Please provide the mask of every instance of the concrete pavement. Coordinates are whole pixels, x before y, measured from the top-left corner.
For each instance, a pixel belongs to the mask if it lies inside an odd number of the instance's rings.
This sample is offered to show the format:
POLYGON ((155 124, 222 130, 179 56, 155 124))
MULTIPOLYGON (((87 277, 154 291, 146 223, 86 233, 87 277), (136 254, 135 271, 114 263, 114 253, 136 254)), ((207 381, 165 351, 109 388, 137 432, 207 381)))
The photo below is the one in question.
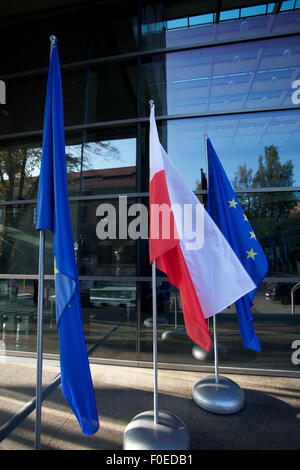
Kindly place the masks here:
MULTIPOLYGON (((168 411, 176 415, 184 422, 190 433, 192 450, 300 450, 300 381, 296 378, 284 378, 238 375, 225 375, 240 385, 245 393, 246 403, 244 409, 233 415, 218 415, 207 412, 197 406, 192 399, 192 385, 208 374, 197 372, 178 371, 159 369, 158 373, 159 409, 168 411)), ((100 430, 92 437, 84 437, 73 414, 66 403, 59 386, 43 403, 42 416, 41 449, 49 450, 121 450, 125 428, 134 416, 141 412, 153 409, 153 369, 147 368, 91 364, 91 369, 95 391, 100 423, 100 430)), ((0 426, 22 408, 35 394, 36 365, 34 360, 8 358, 5 363, 0 364, 0 426)), ((35 424, 35 410, 0 443, 0 450, 32 450, 34 446, 35 424)), ((43 366, 43 384, 46 384, 60 372, 58 362, 47 360, 43 366)))

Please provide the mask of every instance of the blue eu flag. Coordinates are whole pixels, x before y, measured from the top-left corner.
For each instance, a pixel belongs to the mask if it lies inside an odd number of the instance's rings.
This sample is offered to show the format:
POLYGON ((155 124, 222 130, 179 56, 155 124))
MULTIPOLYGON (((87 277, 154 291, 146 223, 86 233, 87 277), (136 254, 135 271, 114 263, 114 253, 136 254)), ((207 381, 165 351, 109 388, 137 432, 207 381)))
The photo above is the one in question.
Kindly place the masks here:
POLYGON ((53 251, 55 262, 55 282, 56 310, 60 355, 62 391, 66 400, 73 411, 81 427, 83 434, 87 436, 95 433, 99 427, 98 417, 82 323, 79 285, 68 199, 66 169, 63 106, 58 48, 54 46, 51 54, 48 78, 44 122, 43 149, 38 192, 36 230, 50 229, 53 233, 53 251))
POLYGON ((243 345, 247 348, 259 352, 261 351, 259 342, 253 328, 253 319, 251 313, 251 308, 253 304, 253 300, 258 288, 266 274, 268 270, 268 265, 266 257, 264 253, 233 189, 227 177, 209 138, 207 140, 208 172, 208 212, 219 228, 229 243, 257 287, 237 301, 235 303, 243 345))

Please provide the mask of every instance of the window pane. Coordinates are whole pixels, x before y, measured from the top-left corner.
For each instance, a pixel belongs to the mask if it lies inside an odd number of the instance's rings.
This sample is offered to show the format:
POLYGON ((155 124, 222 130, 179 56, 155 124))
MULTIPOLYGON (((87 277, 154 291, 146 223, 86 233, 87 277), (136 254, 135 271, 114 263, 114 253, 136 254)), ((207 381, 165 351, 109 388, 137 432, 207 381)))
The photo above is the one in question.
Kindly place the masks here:
POLYGON ((80 286, 83 320, 87 346, 91 358, 127 359, 136 360, 136 283, 130 282, 123 282, 113 281, 109 282, 97 281, 85 281, 81 280, 80 286))
MULTIPOLYGON (((4 201, 28 199, 34 199, 37 197, 40 168, 42 156, 42 135, 34 139, 13 139, 10 141, 0 141, 0 177, 1 181, 0 190, 0 200, 4 201)), ((74 195, 78 195, 80 191, 81 144, 82 140, 81 133, 77 135, 66 135, 65 138, 66 148, 65 146, 66 156, 67 176, 69 196, 74 195)))
POLYGON ((214 19, 214 15, 212 14, 206 14, 208 15, 204 15, 194 16, 189 18, 189 25, 191 26, 195 26, 208 23, 213 23, 214 19))
POLYGON ((167 102, 167 89, 165 69, 165 55, 155 55, 153 56, 149 56, 143 59, 142 70, 142 102, 146 104, 142 108, 143 115, 148 116, 149 114, 149 106, 148 104, 150 99, 154 100, 156 115, 166 115, 169 105, 167 102))
POLYGON ((0 228, 0 272, 3 274, 9 273, 18 274, 36 274, 38 271, 38 254, 39 236, 35 228, 34 222, 36 215, 34 206, 30 204, 24 204, 23 206, 15 205, 0 206, 1 221, 0 228))
POLYGON ((87 8, 81 10, 76 12, 69 11, 65 13, 55 14, 46 13, 45 15, 35 19, 28 19, 22 22, 20 19, 1 24, 0 39, 2 44, 10 45, 7 47, 1 47, 0 54, 1 74, 6 74, 43 68, 49 66, 50 46, 50 42, 49 38, 53 34, 57 36, 61 64, 87 59, 88 57, 87 49, 88 43, 88 23, 87 8))
POLYGON ((131 238, 128 233, 128 225, 137 217, 128 216, 129 207, 136 202, 124 196, 123 198, 108 200, 89 200, 79 202, 78 212, 79 224, 78 253, 77 261, 80 275, 97 276, 131 276, 136 274, 136 240, 131 238))
POLYGON ((283 0, 281 7, 280 6, 280 11, 282 11, 293 10, 295 2, 295 0, 285 0, 284 2, 283 0))
MULTIPOLYGON (((266 277, 299 277, 300 271, 300 192, 288 192, 248 193, 237 193, 237 197, 248 219, 245 223, 250 224, 266 255, 269 269, 266 277)), ((142 275, 151 275, 149 261, 149 252, 148 239, 140 240, 141 271, 142 275)))
POLYGON ((252 7, 244 8, 241 9, 241 17, 248 17, 260 15, 264 15, 265 14, 267 9, 267 5, 265 4, 266 5, 261 5, 252 7))
MULTIPOLYGON (((206 173, 206 163, 203 133, 207 133, 219 157, 229 179, 241 186, 241 173, 246 171, 247 179, 243 184, 242 189, 254 187, 294 186, 300 186, 300 161, 298 157, 298 150, 300 142, 300 114, 297 110, 286 112, 247 114, 243 115, 214 117, 168 121, 167 125, 159 125, 162 142, 166 150, 187 183, 193 190, 197 189, 201 178, 201 167, 206 173), (272 165, 274 169, 273 175, 265 174, 266 165, 272 165), (264 177, 259 176, 261 168, 264 172, 264 177)), ((148 138, 148 127, 145 131, 145 139, 148 138)), ((148 148, 146 143, 145 153, 148 148)), ((147 186, 147 177, 145 182, 147 186)))
MULTIPOLYGON (((6 205, 0 206, 0 270, 1 274, 18 274, 27 275, 38 274, 39 246, 39 232, 35 230, 37 213, 35 204, 24 204, 22 205, 6 205)), ((45 257, 44 268, 45 274, 54 275, 54 266, 52 250, 52 233, 46 230, 45 243, 45 257)), ((76 234, 76 219, 73 215, 72 219, 74 234, 76 234)))
MULTIPOLYGON (((292 360, 292 344, 295 339, 299 337, 300 329, 300 325, 299 316, 291 315, 291 306, 284 304, 277 300, 270 300, 266 295, 270 290, 270 286, 264 282, 254 298, 254 306, 252 307, 253 325, 261 346, 262 352, 256 353, 243 347, 241 340, 240 332, 237 319, 234 313, 223 312, 217 316, 218 342, 225 349, 225 353, 220 358, 219 365, 226 367, 245 367, 261 369, 271 369, 296 371, 296 366, 292 360)), ((299 313, 299 303, 296 307, 299 313)), ((212 364, 213 357, 209 358, 212 364)), ((288 286, 282 290, 288 290, 288 286)), ((283 283, 280 283, 282 289, 283 283)))
POLYGON ((39 171, 42 153, 42 136, 36 139, 19 141, 15 140, 8 142, 0 142, 0 175, 1 179, 0 194, 1 201, 28 199, 34 199, 37 195, 39 171))
POLYGON ((36 324, 37 310, 38 284, 38 280, 18 279, 0 279, 0 304, 1 308, 0 321, 0 335, 1 353, 7 350, 14 350, 36 352, 36 324))
POLYGON ((137 69, 136 62, 125 62, 121 61, 110 65, 96 66, 91 66, 88 76, 88 84, 89 88, 88 99, 88 122, 95 122, 110 121, 135 117, 137 113, 137 69))
POLYGON ((268 260, 269 268, 267 276, 277 276, 281 277, 290 276, 299 276, 300 272, 300 199, 300 192, 272 192, 270 193, 244 194, 238 194, 239 200, 255 233, 263 248, 268 260))
POLYGON ((82 187, 82 194, 87 195, 99 194, 126 193, 136 191, 136 128, 121 128, 115 129, 111 128, 109 129, 96 131, 87 133, 87 141, 84 145, 83 160, 82 187))
POLYGON ((89 26, 90 58, 97 57, 117 55, 135 51, 137 48, 137 36, 138 32, 137 21, 137 1, 131 0, 130 2, 126 1, 120 1, 116 4, 109 4, 91 5, 89 8, 89 26))
MULTIPOLYGON (((254 42, 172 53, 162 56, 145 59, 143 67, 143 91, 145 103, 152 97, 158 104, 167 102, 167 110, 158 108, 159 112, 166 111, 169 115, 216 112, 225 112, 263 108, 299 107, 299 103, 296 84, 300 76, 298 65, 300 58, 300 41, 295 38, 282 38, 271 40, 254 42)), ((147 115, 147 107, 143 108, 147 115)))
MULTIPOLYGON (((87 348, 90 357, 100 357, 114 359, 136 359, 136 284, 132 282, 119 282, 85 281, 81 280, 80 286, 82 318, 87 348)), ((6 351, 36 352, 37 316, 38 280, 20 279, 0 279, 0 305, 1 309, 0 320, 0 359, 5 359, 6 351)), ((55 354, 59 353, 56 319, 54 281, 44 279, 44 293, 43 348, 44 353, 55 354)))
POLYGON ((178 46, 221 42, 229 40, 235 40, 286 33, 299 32, 299 12, 284 12, 284 14, 271 15, 275 4, 268 5, 268 11, 266 3, 253 7, 230 9, 226 11, 226 6, 222 3, 224 11, 220 11, 219 23, 215 22, 217 6, 214 2, 204 2, 200 4, 196 2, 156 2, 146 2, 142 24, 142 44, 145 49, 153 49, 178 46), (198 23, 194 18, 199 18, 198 23))
MULTIPOLYGON (((265 294, 272 292, 269 284, 263 283, 255 297, 252 312, 254 330, 261 344, 262 352, 257 353, 243 347, 234 305, 217 315, 218 350, 219 367, 238 367, 260 369, 296 370, 297 365, 293 364, 291 344, 300 334, 300 318, 291 314, 291 306, 285 304, 279 300, 272 300, 265 294)), ((197 345, 190 340, 186 333, 179 292, 167 282, 158 282, 157 295, 157 311, 158 362, 185 364, 191 364, 201 366, 214 366, 214 358, 213 347, 208 354, 197 345)), ((141 341, 140 348, 141 360, 152 361, 152 298, 151 283, 143 282, 142 295, 140 334, 141 341)), ((213 340, 213 322, 210 318, 207 323, 213 340)), ((296 302, 296 312, 300 313, 300 296, 296 302)), ((282 290, 283 283, 279 283, 282 290)), ((276 291, 281 290, 277 287, 276 291)))
POLYGON ((188 18, 182 18, 175 20, 171 20, 167 22, 167 29, 174 29, 186 27, 188 26, 188 18))
MULTIPOLYGON (((40 75, 13 79, 5 80, 6 88, 6 105, 1 105, 0 124, 1 134, 3 135, 12 133, 42 130, 44 123, 44 113, 46 97, 47 75, 40 75)), ((62 71, 62 86, 64 113, 64 122, 66 126, 69 125, 82 124, 83 120, 83 110, 84 94, 85 74, 84 70, 74 71, 62 71)))
MULTIPOLYGON (((158 355, 158 362, 177 363, 184 363, 188 364, 192 363, 191 354, 193 343, 186 334, 179 293, 167 280, 166 282, 158 281, 157 284, 157 333, 158 355), (174 332, 175 328, 179 330, 177 336, 174 332)), ((144 361, 153 361, 153 356, 152 346, 153 334, 152 309, 152 282, 141 282, 141 311, 140 334, 140 359, 144 361)))
POLYGON ((220 21, 230 20, 237 19, 239 18, 240 10, 238 9, 234 9, 236 10, 232 10, 224 11, 220 12, 220 21))

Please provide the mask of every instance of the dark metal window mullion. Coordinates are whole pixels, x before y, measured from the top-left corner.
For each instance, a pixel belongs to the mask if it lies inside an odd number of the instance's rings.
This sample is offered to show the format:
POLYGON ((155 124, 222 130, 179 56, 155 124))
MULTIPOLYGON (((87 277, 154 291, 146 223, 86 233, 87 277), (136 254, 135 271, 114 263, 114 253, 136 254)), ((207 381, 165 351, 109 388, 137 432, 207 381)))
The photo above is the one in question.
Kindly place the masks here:
MULTIPOLYGON (((77 260, 78 272, 80 267, 81 253, 81 229, 83 217, 83 204, 82 200, 78 200, 77 207, 77 260)), ((83 120, 83 124, 87 124, 88 110, 88 104, 89 82, 89 75, 90 69, 87 64, 85 72, 85 84, 84 101, 83 120)), ((83 170, 84 148, 86 143, 87 137, 87 131, 85 127, 82 131, 81 156, 80 167, 80 181, 79 194, 81 198, 83 195, 83 170)))
MULTIPOLYGON (((141 124, 137 122, 136 127, 136 189, 137 193, 141 193, 142 183, 142 139, 142 133, 141 124)), ((136 283, 136 361, 140 361, 140 335, 141 313, 141 284, 138 280, 136 283)), ((137 117, 140 118, 142 114, 142 60, 140 56, 138 56, 137 61, 137 117)), ((143 9, 142 0, 138 0, 138 34, 137 43, 138 51, 142 51, 142 21, 143 9)), ((139 238, 136 242, 136 275, 138 279, 141 275, 141 241, 139 238)), ((136 202, 141 203, 142 199, 138 197, 136 202)))
MULTIPOLYGON (((263 108, 247 110, 240 110, 225 112, 202 113, 167 115, 156 116, 156 121, 161 121, 204 118, 208 118, 224 116, 235 116, 249 114, 255 114, 273 112, 295 111, 300 109, 299 107, 289 106, 282 108, 263 108)), ((106 121, 83 124, 67 126, 65 128, 65 132, 72 132, 84 130, 94 130, 107 127, 118 126, 126 126, 138 124, 143 124, 148 122, 149 117, 139 117, 135 118, 131 118, 114 121, 106 121)), ((0 141, 10 140, 14 138, 24 138, 42 136, 44 130, 15 133, 2 135, 0 133, 0 141)))

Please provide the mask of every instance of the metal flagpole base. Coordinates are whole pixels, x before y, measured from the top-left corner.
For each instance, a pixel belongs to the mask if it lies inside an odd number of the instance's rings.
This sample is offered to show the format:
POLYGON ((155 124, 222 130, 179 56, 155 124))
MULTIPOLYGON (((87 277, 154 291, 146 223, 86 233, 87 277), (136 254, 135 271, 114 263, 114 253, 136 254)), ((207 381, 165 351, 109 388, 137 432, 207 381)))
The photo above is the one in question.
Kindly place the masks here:
MULTIPOLYGON (((214 349, 213 344, 211 347, 209 351, 204 350, 204 349, 197 345, 194 345, 192 349, 192 354, 194 358, 200 361, 202 361, 209 360, 214 358, 214 349)), ((218 356, 219 356, 224 359, 227 355, 227 350, 225 347, 218 343, 217 345, 218 351, 218 356)))
POLYGON ((236 413, 242 409, 245 403, 244 392, 236 383, 229 379, 224 377, 218 377, 218 384, 214 375, 203 379, 196 383, 193 388, 192 395, 194 402, 199 406, 209 412, 220 414, 231 414, 236 413))
POLYGON ((190 342, 190 340, 184 327, 178 327, 176 328, 167 330, 162 333, 162 340, 164 341, 176 343, 183 343, 190 342))
POLYGON ((183 422, 177 417, 169 412, 163 411, 158 411, 158 422, 155 426, 154 419, 154 411, 146 411, 135 416, 127 426, 125 430, 123 442, 123 450, 190 450, 190 438, 189 433, 183 422))

